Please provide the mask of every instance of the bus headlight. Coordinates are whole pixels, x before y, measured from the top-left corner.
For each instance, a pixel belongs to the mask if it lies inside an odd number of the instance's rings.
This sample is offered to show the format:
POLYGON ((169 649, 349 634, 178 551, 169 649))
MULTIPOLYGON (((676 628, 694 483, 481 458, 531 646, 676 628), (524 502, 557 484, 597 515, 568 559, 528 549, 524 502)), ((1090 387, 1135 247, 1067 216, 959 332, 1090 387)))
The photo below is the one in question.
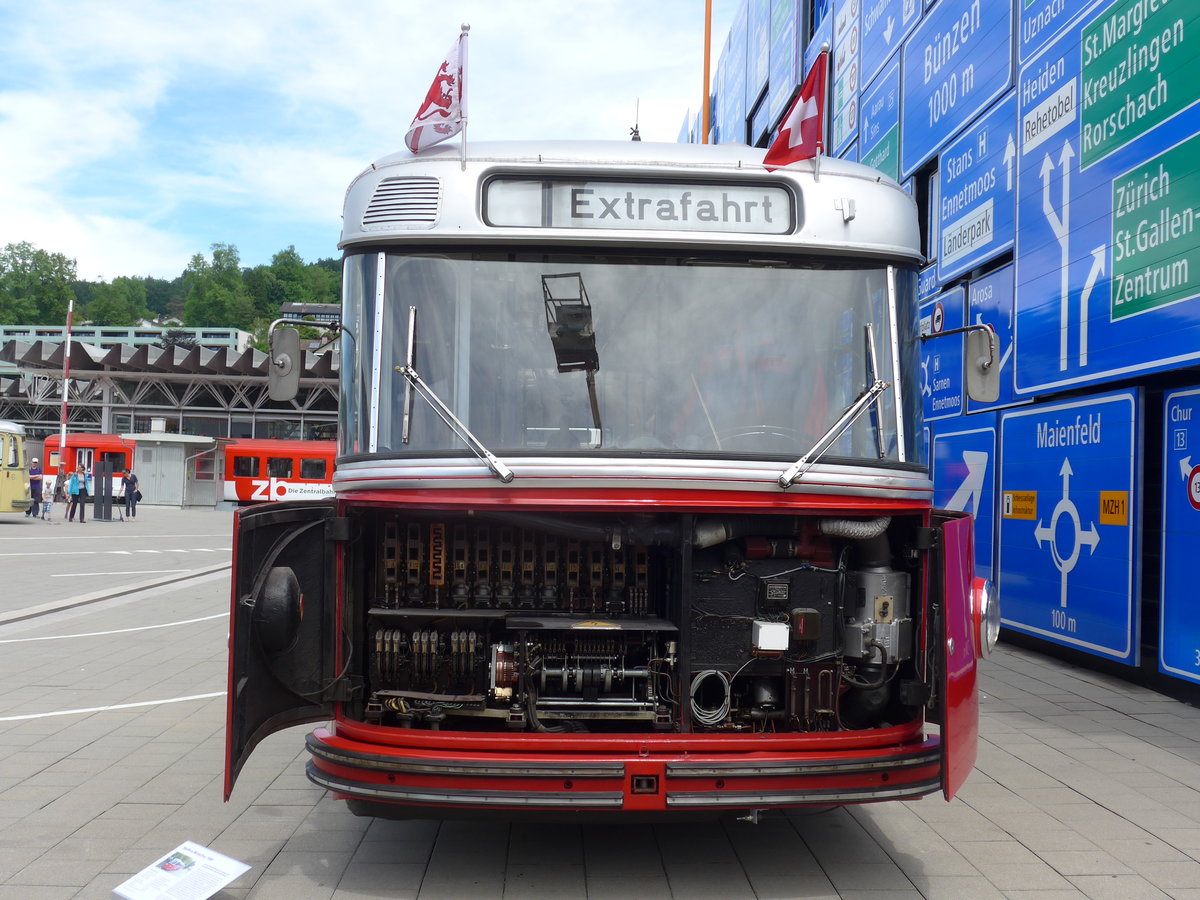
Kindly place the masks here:
POLYGON ((1000 626, 1000 608, 998 594, 993 583, 989 579, 975 578, 972 589, 972 613, 975 627, 977 650, 980 657, 988 657, 998 641, 1000 626))

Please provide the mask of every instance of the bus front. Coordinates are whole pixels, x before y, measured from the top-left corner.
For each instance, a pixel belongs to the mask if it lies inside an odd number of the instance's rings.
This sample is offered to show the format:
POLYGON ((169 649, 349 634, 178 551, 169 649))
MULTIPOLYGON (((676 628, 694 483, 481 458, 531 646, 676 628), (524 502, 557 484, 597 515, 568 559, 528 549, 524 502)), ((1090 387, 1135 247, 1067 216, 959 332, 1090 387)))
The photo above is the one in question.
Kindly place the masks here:
POLYGON ((975 659, 987 651, 990 596, 972 581, 970 518, 933 510, 922 436, 915 285, 920 246, 914 205, 899 187, 864 168, 833 160, 768 173, 754 148, 577 144, 536 147, 485 145, 385 158, 361 175, 348 192, 345 212, 339 446, 334 499, 239 510, 236 527, 226 792, 256 741, 289 723, 329 720, 308 736, 308 775, 365 814, 399 817, 472 812, 665 816, 952 795, 974 763, 977 717, 975 659))

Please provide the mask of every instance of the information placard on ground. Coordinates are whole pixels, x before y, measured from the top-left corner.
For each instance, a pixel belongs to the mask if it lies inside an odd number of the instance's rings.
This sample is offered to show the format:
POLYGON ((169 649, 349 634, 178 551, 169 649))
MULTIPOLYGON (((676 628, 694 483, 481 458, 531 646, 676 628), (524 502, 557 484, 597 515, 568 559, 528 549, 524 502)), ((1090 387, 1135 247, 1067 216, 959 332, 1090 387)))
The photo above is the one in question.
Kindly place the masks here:
POLYGON ((115 888, 114 895, 125 900, 206 900, 250 869, 249 865, 191 842, 185 842, 115 888))

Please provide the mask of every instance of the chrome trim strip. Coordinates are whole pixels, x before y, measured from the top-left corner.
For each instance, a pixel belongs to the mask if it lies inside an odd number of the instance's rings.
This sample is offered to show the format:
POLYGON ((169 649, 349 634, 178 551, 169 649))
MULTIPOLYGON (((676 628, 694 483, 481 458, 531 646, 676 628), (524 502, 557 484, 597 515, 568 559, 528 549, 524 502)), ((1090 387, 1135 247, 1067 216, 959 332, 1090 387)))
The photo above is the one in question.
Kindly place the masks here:
POLYGON ((908 756, 883 759, 852 759, 840 761, 816 760, 807 761, 785 760, 750 763, 734 760, 710 762, 669 762, 666 766, 666 776, 671 777, 732 777, 846 775, 876 772, 882 770, 889 771, 940 764, 941 748, 936 748, 908 756))
MULTIPOLYGON (((521 488, 611 489, 615 488, 732 491, 748 491, 785 496, 778 483, 779 462, 621 458, 594 459, 509 456, 506 461, 519 480, 521 488)), ((336 493, 358 490, 403 489, 463 489, 496 488, 495 477, 479 460, 465 458, 366 460, 339 463, 332 480, 336 493)), ((926 471, 907 471, 817 462, 787 495, 826 494, 907 500, 921 504, 932 502, 932 483, 926 471)))
POLYGON ((625 804, 622 791, 581 793, 557 791, 553 792, 508 792, 437 789, 433 790, 410 787, 391 787, 368 785, 336 778, 322 772, 310 761, 306 767, 306 775, 314 784, 337 793, 359 798, 426 805, 477 806, 506 806, 583 809, 620 809, 625 804))
POLYGON ((378 448, 378 438, 382 357, 382 339, 386 292, 385 277, 386 253, 380 251, 377 255, 376 272, 374 338, 374 347, 372 355, 373 373, 371 383, 371 402, 370 427, 368 443, 370 452, 376 452, 378 448))
POLYGON ((579 762, 568 765, 558 763, 533 761, 500 765, 484 760, 456 760, 450 763, 410 758, 395 758, 330 747, 309 734, 306 738, 307 747, 311 754, 332 764, 374 771, 419 775, 446 776, 450 775, 467 776, 542 778, 624 778, 625 770, 623 763, 591 762, 579 762))
POLYGON ((666 802, 667 808, 757 808, 792 805, 818 805, 896 799, 904 799, 924 796, 941 790, 941 780, 929 780, 896 786, 878 787, 820 789, 792 792, 667 792, 666 802))
POLYGON ((896 267, 889 265, 886 281, 889 320, 891 325, 889 333, 892 362, 892 381, 893 399, 896 421, 898 459, 902 462, 906 462, 906 430, 905 409, 903 403, 904 387, 898 374, 901 370, 899 341, 898 337, 899 329, 896 282, 898 271, 896 267))

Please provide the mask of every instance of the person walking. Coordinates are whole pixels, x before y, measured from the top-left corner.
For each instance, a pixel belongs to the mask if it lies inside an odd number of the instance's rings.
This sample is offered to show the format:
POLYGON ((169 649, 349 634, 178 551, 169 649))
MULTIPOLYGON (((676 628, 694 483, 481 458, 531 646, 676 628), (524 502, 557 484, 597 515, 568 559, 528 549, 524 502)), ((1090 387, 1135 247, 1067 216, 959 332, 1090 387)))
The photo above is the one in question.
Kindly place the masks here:
POLYGON ((86 505, 90 492, 91 475, 81 465, 76 472, 72 474, 68 482, 67 491, 70 498, 67 521, 74 521, 76 509, 79 510, 81 524, 86 522, 86 505))
POLYGON ((138 478, 129 468, 125 468, 122 478, 122 484, 125 506, 125 515, 130 518, 136 517, 136 509, 137 503, 141 498, 141 494, 138 488, 138 478))
POLYGON ((38 518, 43 494, 43 483, 44 475, 39 463, 39 459, 35 457, 31 459, 29 470, 29 479, 31 504, 24 514, 28 517, 38 518))

